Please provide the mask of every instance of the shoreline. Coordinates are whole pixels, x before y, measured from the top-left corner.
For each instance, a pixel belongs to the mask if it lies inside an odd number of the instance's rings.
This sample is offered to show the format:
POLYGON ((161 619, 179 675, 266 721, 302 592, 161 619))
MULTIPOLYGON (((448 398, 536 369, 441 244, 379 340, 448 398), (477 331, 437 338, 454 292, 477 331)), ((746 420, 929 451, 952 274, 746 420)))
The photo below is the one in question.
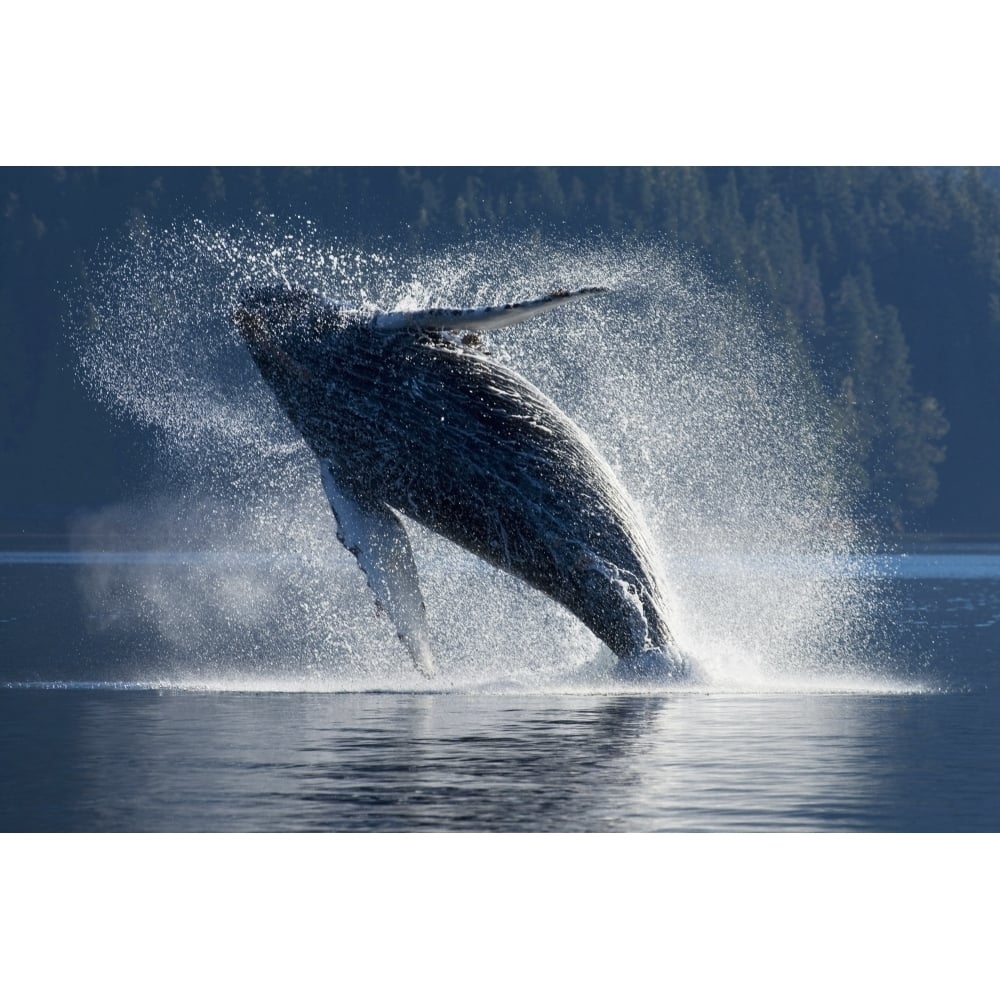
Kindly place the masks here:
MULTIPOLYGON (((88 533, 84 536, 68 527, 58 528, 54 525, 41 526, 36 523, 20 527, 9 524, 0 524, 0 552, 114 552, 189 551, 177 547, 177 539, 155 538, 137 531, 113 531, 100 535, 88 533)), ((890 534, 869 538, 862 551, 873 554, 913 551, 959 551, 996 547, 1000 548, 1000 532, 909 532, 897 534, 890 534)))

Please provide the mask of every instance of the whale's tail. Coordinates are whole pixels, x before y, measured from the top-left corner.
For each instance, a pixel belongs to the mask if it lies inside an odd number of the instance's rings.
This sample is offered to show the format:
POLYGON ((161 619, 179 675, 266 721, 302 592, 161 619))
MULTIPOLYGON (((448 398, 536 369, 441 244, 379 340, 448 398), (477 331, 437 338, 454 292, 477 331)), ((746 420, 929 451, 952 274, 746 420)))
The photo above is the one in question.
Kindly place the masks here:
POLYGON ((547 312, 573 299, 608 292, 608 287, 585 287, 574 290, 556 290, 545 296, 532 300, 495 306, 468 308, 438 308, 410 311, 396 311, 376 313, 371 322, 374 329, 387 332, 400 331, 484 331, 496 329, 516 323, 547 312))

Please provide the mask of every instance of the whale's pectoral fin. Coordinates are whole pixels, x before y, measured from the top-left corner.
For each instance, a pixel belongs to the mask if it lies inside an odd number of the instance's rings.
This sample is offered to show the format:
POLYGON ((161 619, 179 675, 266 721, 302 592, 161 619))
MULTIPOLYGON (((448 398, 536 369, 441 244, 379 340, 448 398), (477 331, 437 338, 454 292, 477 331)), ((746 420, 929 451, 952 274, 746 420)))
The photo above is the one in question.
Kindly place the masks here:
POLYGON ((328 462, 320 461, 320 467, 323 484, 337 523, 337 537, 356 558, 376 599, 377 605, 389 614, 396 626, 397 634, 408 650, 417 669, 426 676, 432 676, 435 671, 429 645, 425 608, 419 585, 416 564, 404 526, 397 515, 382 503, 363 503, 350 491, 338 483, 328 462))
POLYGON ((376 329, 390 331, 398 330, 427 331, 458 330, 482 331, 501 328, 549 311, 575 298, 606 292, 610 289, 602 287, 586 287, 570 291, 559 290, 533 300, 496 306, 463 309, 437 308, 424 310, 378 313, 373 322, 376 329))

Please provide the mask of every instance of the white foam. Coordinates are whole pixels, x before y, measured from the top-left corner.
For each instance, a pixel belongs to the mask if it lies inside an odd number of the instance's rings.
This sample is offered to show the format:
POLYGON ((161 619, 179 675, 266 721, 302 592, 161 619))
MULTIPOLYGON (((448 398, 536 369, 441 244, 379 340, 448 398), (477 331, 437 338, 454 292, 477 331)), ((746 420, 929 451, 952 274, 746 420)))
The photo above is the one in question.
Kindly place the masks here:
MULTIPOLYGON (((242 552, 244 562, 114 563, 87 567, 92 610, 155 632, 154 659, 171 665, 155 683, 225 690, 372 690, 424 691, 388 625, 377 617, 358 568, 338 545, 313 460, 284 419, 230 328, 230 309, 243 285, 281 275, 343 301, 387 309, 485 305, 538 295, 557 287, 608 285, 614 292, 492 335, 491 350, 545 390, 585 429, 636 499, 660 547, 673 604, 675 635, 700 667, 698 692, 879 690, 881 671, 865 651, 878 617, 879 580, 852 561, 859 547, 823 403, 795 351, 669 247, 633 242, 557 246, 502 240, 414 254, 369 254, 322 237, 308 223, 217 231, 195 222, 110 252, 88 293, 91 306, 76 335, 84 377, 113 411, 153 428, 162 447, 167 484, 155 504, 123 506, 80 523, 80 546, 126 527, 155 549, 242 552)), ((411 525, 439 675, 426 690, 622 691, 593 636, 562 608, 422 529, 411 525)))

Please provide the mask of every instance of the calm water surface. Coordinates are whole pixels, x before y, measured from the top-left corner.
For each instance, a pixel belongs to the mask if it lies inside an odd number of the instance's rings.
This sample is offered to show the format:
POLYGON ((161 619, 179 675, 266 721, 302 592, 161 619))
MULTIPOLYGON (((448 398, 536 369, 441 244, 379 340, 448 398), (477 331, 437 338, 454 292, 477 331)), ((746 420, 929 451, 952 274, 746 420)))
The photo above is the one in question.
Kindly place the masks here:
POLYGON ((74 590, 72 558, 6 553, 0 563, 0 831, 424 830, 571 831, 770 830, 990 831, 1000 830, 1000 703, 996 684, 1000 657, 1000 548, 979 546, 882 558, 863 570, 889 575, 894 599, 885 641, 893 656, 872 667, 872 681, 841 690, 818 683, 773 690, 604 690, 518 691, 448 690, 421 692, 193 690, 141 680, 120 637, 89 634, 74 590))

